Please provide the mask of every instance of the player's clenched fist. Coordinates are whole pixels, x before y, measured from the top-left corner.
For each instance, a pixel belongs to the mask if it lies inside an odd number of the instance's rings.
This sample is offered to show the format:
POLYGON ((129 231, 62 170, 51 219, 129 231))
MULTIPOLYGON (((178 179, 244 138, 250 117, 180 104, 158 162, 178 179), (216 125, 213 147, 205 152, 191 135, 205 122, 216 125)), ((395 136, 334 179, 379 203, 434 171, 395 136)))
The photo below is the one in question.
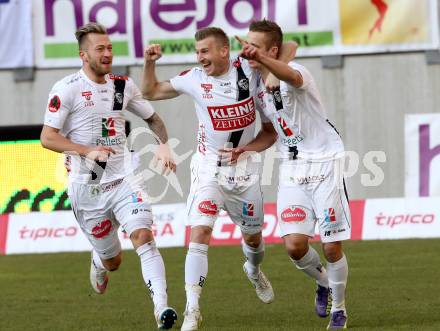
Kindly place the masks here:
POLYGON ((149 44, 145 49, 144 56, 146 61, 155 61, 159 59, 162 55, 162 52, 160 44, 149 44))

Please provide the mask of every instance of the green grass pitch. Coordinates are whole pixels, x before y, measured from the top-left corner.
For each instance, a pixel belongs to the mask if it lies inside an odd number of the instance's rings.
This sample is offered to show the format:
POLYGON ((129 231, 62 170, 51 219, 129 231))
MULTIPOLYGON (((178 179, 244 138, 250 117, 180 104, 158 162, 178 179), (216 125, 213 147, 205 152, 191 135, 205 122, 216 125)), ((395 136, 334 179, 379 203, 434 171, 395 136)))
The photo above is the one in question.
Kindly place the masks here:
MULTIPOLYGON (((141 277, 138 259, 132 250, 123 253, 123 262, 119 270, 111 274, 108 290, 103 296, 94 294, 89 284, 89 253, 82 253, 5 256, 0 257, 0 330, 35 330, 68 331, 83 330, 128 331, 155 330, 151 303, 141 277)), ((396 241, 377 241, 349 242, 344 245, 349 264, 349 280, 347 292, 348 327, 355 330, 440 330, 440 240, 400 240, 396 241)), ((292 265, 282 247, 278 245, 267 245, 263 270, 271 281, 275 292, 275 302, 267 305, 260 302, 242 270, 243 258, 240 247, 211 247, 209 251, 209 271, 207 281, 202 294, 201 305, 204 322, 202 330, 254 330, 258 331, 287 330, 324 330, 329 320, 318 318, 314 312, 314 283, 292 265)), ((179 319, 175 330, 180 329, 185 302, 184 285, 184 264, 186 249, 182 248, 161 249, 167 269, 169 303, 179 311, 179 319)))

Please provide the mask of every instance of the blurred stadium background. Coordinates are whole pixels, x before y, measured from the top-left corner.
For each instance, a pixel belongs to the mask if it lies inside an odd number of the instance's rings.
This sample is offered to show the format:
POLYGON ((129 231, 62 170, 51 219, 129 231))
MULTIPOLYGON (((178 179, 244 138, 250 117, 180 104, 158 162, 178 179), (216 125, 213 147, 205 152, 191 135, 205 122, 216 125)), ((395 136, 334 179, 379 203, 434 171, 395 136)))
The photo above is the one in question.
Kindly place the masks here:
MULTIPOLYGON (((65 191, 65 176, 62 157, 41 148, 38 139, 50 89, 55 82, 81 67, 73 34, 77 27, 90 20, 97 20, 106 26, 115 45, 114 73, 130 75, 139 85, 142 71, 142 49, 149 42, 160 42, 166 51, 158 66, 158 79, 167 79, 194 65, 193 35, 196 29, 210 25, 222 27, 229 35, 245 36, 249 20, 265 17, 276 20, 284 30, 286 40, 295 40, 300 44, 297 61, 309 68, 318 84, 330 118, 341 134, 347 150, 346 174, 353 221, 353 241, 347 244, 350 272, 348 290, 349 325, 356 329, 399 330, 439 330, 440 325, 438 292, 440 219, 440 88, 439 0, 180 0, 0 0, 0 104, 0 330, 153 330, 154 325, 150 318, 151 305, 139 292, 144 291, 135 255, 127 251, 122 269, 112 276, 110 290, 104 298, 93 295, 88 282, 89 256, 82 252, 90 249, 75 223, 65 191)), ((266 220, 265 236, 268 248, 264 267, 274 286, 278 301, 269 306, 260 306, 241 271, 240 236, 226 215, 222 215, 214 228, 213 246, 210 250, 210 273, 202 304, 206 313, 205 330, 305 330, 322 329, 326 323, 313 317, 312 300, 313 285, 292 267, 279 244, 275 207, 277 184, 277 168, 272 149, 262 159, 266 220)), ((173 100, 154 102, 154 106, 164 120, 178 156, 177 186, 150 170, 148 182, 151 196, 158 199, 154 206, 157 238, 166 262, 171 301, 182 313, 184 306, 183 271, 187 233, 184 224, 184 203, 189 190, 189 155, 195 150, 197 122, 191 98, 183 96, 173 100)), ((133 141, 138 150, 154 142, 147 134, 139 134, 133 141)), ((131 131, 142 126, 142 121, 128 115, 131 131)), ((152 153, 142 155, 142 166, 147 170, 152 153)), ((131 248, 128 240, 121 234, 124 248, 131 248)), ((233 52, 237 52, 237 43, 232 43, 233 52)))

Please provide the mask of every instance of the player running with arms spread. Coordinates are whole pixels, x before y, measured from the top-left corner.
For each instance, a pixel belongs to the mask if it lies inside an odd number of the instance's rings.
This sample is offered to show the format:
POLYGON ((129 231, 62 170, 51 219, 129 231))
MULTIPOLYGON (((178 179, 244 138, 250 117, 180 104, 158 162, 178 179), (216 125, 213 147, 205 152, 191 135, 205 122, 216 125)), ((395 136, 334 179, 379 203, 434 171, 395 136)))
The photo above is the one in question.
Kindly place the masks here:
POLYGON ((177 318, 176 311, 168 306, 167 299, 165 269, 161 255, 156 246, 152 231, 152 213, 142 178, 135 176, 130 154, 126 147, 125 120, 121 111, 128 110, 143 119, 157 136, 160 141, 155 157, 163 162, 165 172, 174 171, 176 166, 167 143, 167 133, 163 122, 148 102, 142 98, 140 91, 131 79, 127 77, 115 76, 111 74, 113 56, 111 43, 104 27, 96 23, 88 23, 75 32, 79 45, 79 54, 83 62, 82 70, 57 82, 50 93, 41 138, 42 145, 51 150, 66 154, 66 166, 69 176, 68 192, 73 211, 79 225, 93 248, 90 275, 91 284, 96 293, 103 294, 106 289, 108 280, 107 272, 118 270, 121 260, 121 245, 116 231, 120 225, 129 237, 140 259, 143 278, 148 289, 154 305, 154 314, 159 329, 170 329, 177 318))

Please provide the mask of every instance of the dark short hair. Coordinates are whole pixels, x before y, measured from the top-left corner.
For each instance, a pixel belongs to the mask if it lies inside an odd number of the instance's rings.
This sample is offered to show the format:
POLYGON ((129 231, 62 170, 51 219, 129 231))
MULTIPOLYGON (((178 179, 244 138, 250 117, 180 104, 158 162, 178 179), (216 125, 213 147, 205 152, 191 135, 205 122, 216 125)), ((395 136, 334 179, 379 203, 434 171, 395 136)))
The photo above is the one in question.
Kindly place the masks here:
POLYGON ((229 48, 229 39, 225 32, 220 28, 216 27, 208 27, 198 30, 195 34, 195 40, 198 41, 203 40, 209 37, 213 37, 218 41, 224 46, 228 46, 229 48))
POLYGON ((79 48, 80 49, 82 49, 82 46, 85 40, 85 38, 88 34, 93 33, 106 35, 108 33, 107 32, 106 28, 102 25, 93 21, 82 26, 75 32, 75 36, 78 42, 79 48))
POLYGON ((282 45, 283 39, 283 34, 281 29, 278 24, 274 22, 269 20, 264 19, 257 21, 255 20, 250 23, 249 31, 256 32, 260 32, 265 34, 267 43, 266 42, 267 49, 273 46, 277 46, 280 50, 282 45))

